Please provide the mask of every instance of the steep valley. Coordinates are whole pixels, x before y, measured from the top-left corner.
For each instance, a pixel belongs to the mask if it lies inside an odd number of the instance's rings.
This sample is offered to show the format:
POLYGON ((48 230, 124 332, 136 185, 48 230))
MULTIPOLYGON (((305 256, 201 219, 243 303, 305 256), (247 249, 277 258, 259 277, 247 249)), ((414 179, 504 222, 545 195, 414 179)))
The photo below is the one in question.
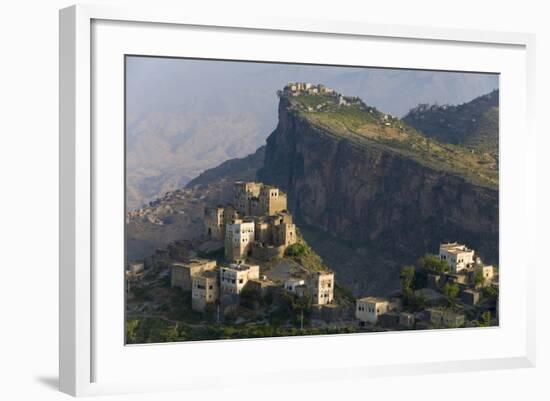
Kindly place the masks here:
POLYGON ((230 202, 232 182, 256 180, 278 186, 288 194, 289 208, 301 233, 308 243, 336 273, 338 280, 357 295, 368 293, 382 296, 399 288, 399 270, 403 264, 411 263, 426 252, 436 252, 440 242, 449 241, 463 242, 476 249, 484 260, 490 263, 498 263, 498 168, 483 162, 478 155, 459 145, 441 142, 436 138, 428 138, 402 120, 387 116, 359 101, 343 107, 338 106, 334 97, 290 97, 283 94, 280 99, 278 125, 268 138, 266 146, 245 158, 231 160, 205 172, 190 182, 185 189, 170 193, 146 207, 148 212, 134 212, 128 219, 127 258, 141 258, 173 241, 196 238, 202 234, 202 211, 205 205, 230 202))

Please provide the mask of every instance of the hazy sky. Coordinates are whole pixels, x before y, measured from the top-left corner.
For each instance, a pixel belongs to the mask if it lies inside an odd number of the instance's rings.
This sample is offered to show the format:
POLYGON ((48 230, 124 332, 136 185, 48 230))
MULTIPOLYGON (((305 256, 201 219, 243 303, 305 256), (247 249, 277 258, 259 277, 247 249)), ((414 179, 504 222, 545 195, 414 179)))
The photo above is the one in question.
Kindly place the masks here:
POLYGON ((346 95, 360 96, 368 104, 395 115, 401 116, 419 103, 458 104, 472 99, 498 87, 498 74, 486 74, 446 72, 369 68, 320 66, 314 65, 277 64, 225 61, 140 57, 127 57, 127 70, 128 112, 135 113, 178 110, 194 100, 208 103, 211 107, 232 106, 229 111, 239 107, 249 107, 252 102, 261 101, 259 106, 272 108, 277 101, 275 92, 290 81, 304 81, 324 84, 346 95), (231 98, 230 104, 221 104, 226 96, 231 98))

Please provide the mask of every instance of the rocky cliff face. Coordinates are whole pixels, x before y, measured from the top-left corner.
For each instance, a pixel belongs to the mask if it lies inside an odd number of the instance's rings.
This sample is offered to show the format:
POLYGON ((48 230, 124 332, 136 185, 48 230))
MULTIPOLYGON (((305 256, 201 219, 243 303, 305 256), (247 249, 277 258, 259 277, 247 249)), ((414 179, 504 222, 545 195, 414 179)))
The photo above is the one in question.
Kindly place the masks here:
MULTIPOLYGON (((379 254, 393 255, 394 260, 414 260, 427 251, 437 252, 440 241, 461 241, 476 249, 487 262, 498 263, 498 190, 472 184, 460 176, 430 168, 388 148, 374 143, 365 149, 356 147, 348 140, 328 135, 290 107, 287 99, 282 98, 279 107, 279 124, 267 140, 264 167, 258 171, 258 180, 278 186, 287 191, 289 196, 289 208, 301 223, 349 242, 357 247, 377 250, 379 254)), ((364 262, 367 266, 371 262, 365 258, 364 262)))

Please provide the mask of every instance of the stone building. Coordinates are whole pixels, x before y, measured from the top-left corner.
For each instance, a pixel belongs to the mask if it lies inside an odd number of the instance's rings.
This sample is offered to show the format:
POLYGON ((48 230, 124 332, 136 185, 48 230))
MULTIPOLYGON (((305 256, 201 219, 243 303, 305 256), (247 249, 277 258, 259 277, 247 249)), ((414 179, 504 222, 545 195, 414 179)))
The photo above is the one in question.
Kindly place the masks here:
POLYGON ((204 220, 205 230, 205 235, 209 238, 215 240, 225 240, 226 225, 233 220, 241 218, 237 209, 232 205, 226 205, 228 206, 206 207, 205 210, 204 220))
POLYGON ((474 263, 474 250, 468 249, 465 245, 455 242, 453 243, 446 243, 440 245, 439 255, 440 259, 445 260, 447 263, 452 273, 458 273, 463 270, 472 267, 474 263))
POLYGON ((225 244, 225 256, 226 260, 231 261, 238 262, 246 260, 247 257, 251 251, 251 249, 255 236, 255 228, 254 221, 250 220, 246 220, 236 219, 226 225, 225 244))
POLYGON ((255 241, 252 246, 251 251, 251 255, 254 259, 264 261, 269 261, 278 259, 283 257, 285 252, 285 246, 278 246, 268 245, 259 241, 255 241))
POLYGON ((333 303, 334 297, 334 272, 312 272, 308 277, 306 283, 312 297, 312 303, 315 304, 322 305, 329 304, 333 303))
POLYGON ((264 277, 263 278, 253 279, 249 279, 245 287, 249 287, 253 290, 258 291, 261 295, 265 295, 269 290, 275 287, 276 287, 276 283, 264 277))
POLYGON ((259 280, 259 265, 235 264, 229 264, 231 265, 221 267, 220 272, 220 292, 223 294, 239 294, 249 280, 259 280))
POLYGON ((260 197, 260 191, 263 185, 264 184, 253 182, 236 182, 234 185, 234 202, 233 204, 239 213, 240 213, 244 216, 252 215, 251 206, 251 199, 260 197))
POLYGON ((465 320, 465 316, 462 314, 456 313, 452 311, 444 309, 427 309, 429 316, 429 320, 431 324, 437 327, 449 328, 458 327, 464 324, 465 320))
POLYGON ((197 259, 193 259, 186 263, 174 262, 171 267, 171 287, 178 287, 188 291, 192 289, 192 276, 196 276, 206 271, 215 270, 217 265, 216 260, 197 259))
POLYGON ((207 306, 207 305, 216 303, 219 298, 219 288, 218 283, 219 275, 216 270, 208 270, 210 271, 205 271, 197 275, 192 276, 192 309, 203 313, 207 306))
POLYGON ((460 295, 462 300, 465 304, 473 306, 473 305, 477 305, 479 302, 481 297, 481 293, 479 291, 472 289, 464 289, 461 293, 460 295))
POLYGON ((494 269, 492 265, 483 265, 481 262, 480 264, 476 264, 475 271, 480 271, 484 279, 483 286, 487 286, 490 285, 494 277, 494 269))
POLYGON ((321 84, 315 85, 311 83, 305 82, 289 82, 284 88, 282 92, 283 93, 294 96, 297 96, 301 94, 333 94, 334 90, 326 87, 321 84))
POLYGON ((305 280, 302 278, 292 277, 285 280, 284 285, 284 289, 292 293, 296 294, 297 292, 298 287, 306 285, 305 284, 305 280))
POLYGON ((296 227, 293 223, 291 214, 284 212, 277 212, 275 215, 259 216, 254 218, 255 228, 255 240, 262 243, 262 244, 276 246, 274 247, 282 246, 286 247, 296 242, 296 227))
POLYGON ((414 314, 405 312, 401 312, 400 314, 399 312, 399 326, 403 327, 404 328, 410 328, 414 327, 415 319, 415 318, 414 314))
POLYGON ((390 302, 388 299, 376 297, 364 297, 366 298, 357 299, 356 304, 356 308, 355 315, 358 320, 363 323, 367 322, 373 324, 378 322, 379 316, 386 313, 391 309, 390 302))
POLYGON ((293 224, 291 215, 285 212, 277 212, 277 215, 270 216, 271 224, 273 232, 273 237, 272 242, 274 246, 282 246, 286 247, 296 242, 296 226, 293 224))
POLYGON ((215 240, 223 240, 225 244, 225 256, 228 261, 235 262, 244 262, 250 254, 259 259, 268 260, 283 256, 286 247, 296 242, 296 227, 292 220, 292 215, 287 212, 287 195, 275 187, 255 182, 235 182, 233 189, 234 193, 234 205, 211 207, 206 207, 204 213, 204 227, 206 237, 215 240), (252 251, 253 243, 255 243, 256 252, 252 251))
POLYGON ((234 202, 233 204, 241 216, 257 216, 272 215, 278 212, 286 211, 287 207, 287 198, 286 194, 275 187, 255 182, 236 182, 234 185, 234 202))
POLYGON ((206 207, 205 210, 204 223, 205 221, 205 235, 209 238, 216 240, 223 240, 225 232, 224 216, 225 208, 221 206, 216 207, 206 207))
POLYGON ((262 185, 259 195, 259 201, 258 208, 260 209, 255 211, 256 215, 273 215, 279 212, 287 211, 287 195, 275 187, 266 185, 262 185))

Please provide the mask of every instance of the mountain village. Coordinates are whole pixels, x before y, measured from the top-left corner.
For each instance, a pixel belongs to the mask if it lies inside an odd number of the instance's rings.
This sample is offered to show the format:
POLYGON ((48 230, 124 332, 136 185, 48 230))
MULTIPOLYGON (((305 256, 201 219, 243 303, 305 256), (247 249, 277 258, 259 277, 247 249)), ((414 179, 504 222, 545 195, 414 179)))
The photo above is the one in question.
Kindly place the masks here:
MULTIPOLYGON (((335 295, 336 280, 335 273, 324 267, 312 270, 286 258, 306 247, 287 207, 287 195, 277 187, 255 182, 235 182, 233 188, 233 202, 225 205, 207 206, 204 210, 204 243, 217 245, 224 253, 218 258, 199 257, 195 255, 171 261, 169 270, 170 286, 190 293, 191 309, 198 313, 213 312, 218 323, 229 313, 234 313, 243 302, 242 297, 255 293, 258 300, 273 292, 283 292, 296 299, 307 299, 313 318, 311 324, 327 326, 352 327, 358 331, 368 331, 458 327, 464 327, 481 320, 486 324, 498 316, 498 285, 497 274, 493 266, 484 264, 471 248, 459 243, 442 243, 437 255, 425 256, 419 267, 411 269, 403 268, 401 274, 402 290, 388 297, 366 295, 349 301, 335 295)), ((126 278, 129 285, 138 285, 146 270, 143 262, 132 262, 127 264, 126 278)))
POLYGON ((331 305, 334 300, 334 273, 330 271, 322 271, 310 272, 297 266, 292 266, 275 280, 261 273, 261 264, 280 258, 297 242, 296 227, 292 220, 292 216, 287 210, 287 195, 275 187, 254 182, 235 182, 234 187, 234 202, 225 206, 207 207, 204 213, 205 237, 210 240, 223 242, 225 264, 220 265, 214 260, 194 258, 185 263, 174 262, 171 269, 171 285, 191 292, 192 308, 202 313, 208 305, 219 305, 223 308, 239 303, 239 296, 245 288, 264 293, 274 286, 280 286, 295 294, 308 295, 314 305, 331 305))
MULTIPOLYGON (((126 215, 126 223, 139 222, 138 227, 155 232, 154 227, 170 226, 176 218, 195 229, 193 239, 171 242, 166 249, 156 248, 153 255, 140 260, 126 260, 127 321, 139 322, 142 316, 153 317, 164 324, 175 324, 176 331, 195 331, 187 339, 239 338, 268 336, 490 326, 499 325, 499 291, 498 268, 483 262, 479 255, 465 244, 440 240, 439 249, 430 249, 413 264, 391 266, 400 270, 393 283, 400 283, 400 289, 375 293, 363 290, 352 292, 335 276, 340 267, 332 260, 333 272, 307 243, 288 208, 287 194, 275 186, 249 180, 226 180, 216 193, 186 188, 167 193, 164 197, 126 215), (214 206, 216 199, 227 199, 225 203, 214 206)), ((288 108, 314 116, 342 111, 363 113, 383 133, 387 127, 403 131, 401 120, 365 105, 360 98, 344 96, 325 86, 293 81, 276 93, 288 100, 288 108)), ((145 342, 156 341, 149 334, 145 342)), ((173 232, 181 238, 182 232, 173 232)))

